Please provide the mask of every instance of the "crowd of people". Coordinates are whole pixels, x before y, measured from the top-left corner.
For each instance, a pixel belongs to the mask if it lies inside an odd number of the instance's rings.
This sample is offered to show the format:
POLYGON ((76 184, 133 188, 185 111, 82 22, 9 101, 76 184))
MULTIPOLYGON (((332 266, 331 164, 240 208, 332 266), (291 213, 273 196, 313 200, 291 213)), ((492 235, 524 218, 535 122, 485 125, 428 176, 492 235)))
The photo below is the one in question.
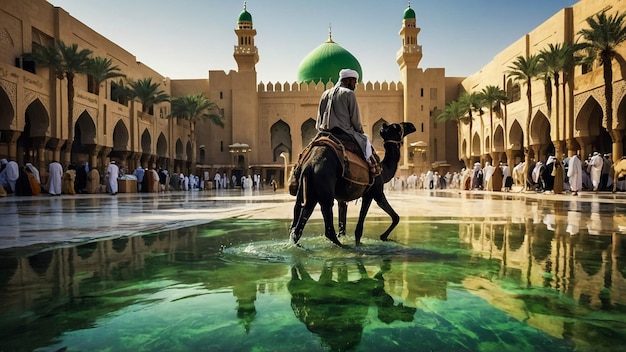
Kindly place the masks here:
MULTIPOLYGON (((104 193, 115 195, 119 192, 122 181, 136 180, 137 190, 123 190, 127 192, 134 192, 151 193, 171 191, 186 191, 203 190, 208 187, 219 189, 240 188, 244 190, 262 190, 264 181, 259 174, 243 176, 239 178, 233 174, 229 179, 226 173, 217 172, 214 177, 213 182, 206 182, 203 176, 179 173, 172 174, 163 168, 150 169, 139 166, 130 173, 126 172, 125 168, 112 160, 107 165, 102 176, 97 168, 90 168, 89 163, 71 164, 64 170, 63 166, 55 160, 49 164, 47 176, 43 183, 39 170, 31 162, 19 167, 18 162, 0 159, 0 196, 5 196, 11 194, 18 196, 29 196, 43 194, 58 196, 62 194, 72 195, 85 193, 89 194, 104 193)), ((268 184, 276 190, 277 182, 272 178, 268 184)), ((206 181, 211 181, 205 172, 206 181)))
POLYGON ((596 151, 583 160, 577 154, 559 161, 555 156, 551 155, 544 161, 536 161, 532 159, 524 177, 525 161, 520 162, 511 169, 508 164, 502 162, 495 166, 486 161, 483 166, 480 162, 476 162, 471 170, 464 168, 457 172, 447 172, 441 175, 436 171, 430 170, 419 175, 413 174, 405 178, 398 176, 389 181, 386 187, 391 190, 414 189, 448 189, 499 191, 510 192, 515 185, 521 190, 543 193, 559 194, 569 192, 573 195, 577 195, 581 191, 612 191, 613 183, 617 181, 616 188, 621 191, 626 190, 626 180, 613 180, 612 168, 613 162, 610 154, 603 155, 596 151))

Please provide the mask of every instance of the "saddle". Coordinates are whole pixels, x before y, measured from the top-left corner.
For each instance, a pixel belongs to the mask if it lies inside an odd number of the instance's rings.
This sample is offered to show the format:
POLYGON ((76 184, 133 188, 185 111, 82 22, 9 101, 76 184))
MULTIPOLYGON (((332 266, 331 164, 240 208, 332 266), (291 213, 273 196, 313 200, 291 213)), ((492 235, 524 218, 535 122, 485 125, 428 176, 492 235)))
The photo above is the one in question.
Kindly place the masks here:
MULTIPOLYGON (((319 132, 316 136, 305 148, 299 155, 298 162, 290 177, 290 192, 293 196, 297 190, 297 184, 299 176, 300 166, 307 161, 310 156, 312 149, 317 146, 325 146, 331 148, 336 154, 338 159, 343 161, 341 177, 345 180, 359 186, 371 186, 376 176, 380 175, 379 168, 377 168, 377 173, 370 173, 370 166, 363 156, 359 145, 348 135, 340 133, 319 132)), ((377 156, 375 156, 378 163, 377 156)))

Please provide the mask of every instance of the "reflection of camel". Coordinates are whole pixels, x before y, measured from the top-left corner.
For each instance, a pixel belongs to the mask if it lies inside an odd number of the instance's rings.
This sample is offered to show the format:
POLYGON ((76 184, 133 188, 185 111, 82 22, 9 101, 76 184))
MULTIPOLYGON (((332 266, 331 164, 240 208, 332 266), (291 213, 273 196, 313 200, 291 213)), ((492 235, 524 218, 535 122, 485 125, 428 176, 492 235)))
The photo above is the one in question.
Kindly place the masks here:
POLYGON ((304 323, 308 330, 318 335, 331 351, 344 351, 355 347, 360 343, 364 324, 366 323, 369 306, 373 304, 378 307, 378 318, 383 322, 389 324, 397 320, 408 322, 412 321, 416 309, 399 304, 395 306, 393 298, 385 292, 383 274, 390 269, 390 263, 385 261, 380 270, 373 278, 369 277, 363 264, 357 260, 356 265, 361 278, 356 281, 348 281, 348 267, 346 263, 336 265, 332 262, 326 262, 317 282, 312 278, 300 262, 291 268, 292 277, 288 285, 288 290, 292 296, 291 303, 295 316, 304 323), (337 280, 333 281, 333 272, 336 268, 337 280))
MULTIPOLYGON (((353 200, 363 196, 363 203, 355 237, 358 245, 365 216, 372 200, 376 200, 381 207, 390 214, 395 214, 384 197, 383 190, 383 177, 388 177, 391 172, 395 173, 399 159, 399 146, 406 134, 414 132, 416 127, 411 123, 404 123, 383 124, 380 134, 384 141, 386 151, 384 160, 381 162, 383 170, 381 175, 375 178, 373 186, 367 191, 369 187, 366 183, 358 184, 345 179, 342 175, 344 171, 344 160, 340 160, 333 148, 326 145, 317 145, 312 147, 309 157, 302 164, 302 169, 294 209, 294 218, 290 230, 290 236, 294 243, 298 244, 305 226, 315 207, 319 202, 325 225, 325 236, 335 244, 341 246, 334 228, 332 207, 336 198, 340 203, 353 200)), ((394 217, 392 227, 398 223, 394 217)))

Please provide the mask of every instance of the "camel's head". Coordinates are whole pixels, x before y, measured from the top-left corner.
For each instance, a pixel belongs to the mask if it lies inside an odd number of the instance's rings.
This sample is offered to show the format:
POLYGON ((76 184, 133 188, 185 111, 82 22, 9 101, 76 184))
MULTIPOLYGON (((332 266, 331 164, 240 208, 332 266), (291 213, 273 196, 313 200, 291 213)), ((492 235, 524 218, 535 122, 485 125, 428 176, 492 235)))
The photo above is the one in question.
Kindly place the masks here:
POLYGON ((413 123, 409 122, 402 122, 398 123, 394 123, 390 124, 384 123, 380 131, 381 138, 386 141, 394 141, 399 142, 410 133, 416 132, 416 129, 413 123))

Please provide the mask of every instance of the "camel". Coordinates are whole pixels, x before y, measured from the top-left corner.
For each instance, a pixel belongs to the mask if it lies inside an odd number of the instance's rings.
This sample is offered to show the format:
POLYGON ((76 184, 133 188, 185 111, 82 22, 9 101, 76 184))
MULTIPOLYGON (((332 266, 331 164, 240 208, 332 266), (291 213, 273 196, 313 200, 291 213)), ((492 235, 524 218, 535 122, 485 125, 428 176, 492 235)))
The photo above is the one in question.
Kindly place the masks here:
POLYGON ((298 245, 305 226, 315 207, 319 202, 324 222, 325 237, 338 246, 342 246, 334 227, 332 209, 335 198, 339 204, 340 232, 345 233, 345 222, 348 202, 362 197, 362 205, 355 233, 355 243, 359 245, 363 230, 363 224, 372 200, 376 200, 377 204, 392 217, 392 225, 380 237, 383 241, 387 240, 390 232, 399 223, 399 217, 389 204, 383 192, 383 185, 394 176, 400 157, 400 146, 405 136, 416 131, 415 126, 409 122, 401 123, 384 124, 379 133, 384 140, 385 156, 381 162, 382 170, 381 174, 375 177, 371 185, 355 183, 343 177, 344 165, 333 148, 325 145, 313 146, 308 157, 301 165, 302 170, 294 208, 294 217, 290 230, 290 237, 294 244, 298 245))
POLYGON ((615 193, 617 188, 617 184, 620 179, 622 179, 623 180, 626 176, 626 157, 624 157, 621 159, 612 166, 613 170, 613 188, 612 193, 615 193))

